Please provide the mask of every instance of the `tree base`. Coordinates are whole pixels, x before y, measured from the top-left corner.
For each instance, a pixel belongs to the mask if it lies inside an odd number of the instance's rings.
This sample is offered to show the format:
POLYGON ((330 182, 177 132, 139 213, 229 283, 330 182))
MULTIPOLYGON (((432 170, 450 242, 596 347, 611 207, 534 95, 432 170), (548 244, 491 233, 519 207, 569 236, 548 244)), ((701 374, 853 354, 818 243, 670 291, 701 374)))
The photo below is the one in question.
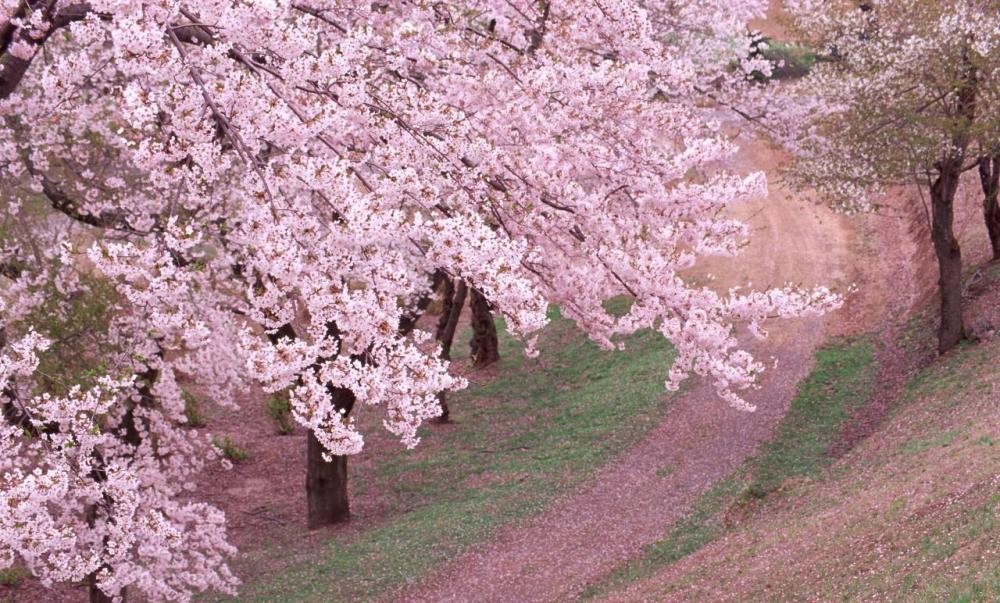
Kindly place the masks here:
POLYGON ((470 343, 471 358, 474 367, 481 368, 497 363, 500 359, 498 339, 496 328, 489 302, 484 296, 474 289, 471 295, 471 301, 473 337, 470 343))
POLYGON ((308 529, 316 529, 326 526, 345 522, 349 520, 350 512, 347 485, 347 457, 334 455, 330 461, 326 461, 323 457, 324 448, 311 430, 307 439, 307 476, 306 485, 308 508, 308 529))

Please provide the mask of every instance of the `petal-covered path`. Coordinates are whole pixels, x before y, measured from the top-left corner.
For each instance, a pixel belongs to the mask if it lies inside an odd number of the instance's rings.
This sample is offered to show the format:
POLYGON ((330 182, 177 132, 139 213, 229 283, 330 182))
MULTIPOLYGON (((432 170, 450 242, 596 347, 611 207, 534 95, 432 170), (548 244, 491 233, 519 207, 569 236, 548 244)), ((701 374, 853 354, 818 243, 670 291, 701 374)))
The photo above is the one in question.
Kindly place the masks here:
MULTIPOLYGON (((751 415, 732 409, 718 399, 710 385, 697 383, 672 401, 663 421, 638 445, 599 472, 594 481, 528 523, 503 531, 495 540, 466 552, 408 591, 391 597, 408 601, 495 601, 514 602, 570 600, 588 586, 663 536, 667 527, 684 515, 692 500, 730 473, 770 435, 788 407, 797 384, 810 370, 814 350, 821 344, 832 317, 772 323, 770 337, 762 342, 744 336, 744 344, 769 365, 760 389, 746 396, 759 409, 751 415)), ((824 208, 799 201, 787 190, 772 183, 770 197, 733 209, 752 226, 752 241, 737 260, 722 260, 700 269, 715 276, 720 285, 750 282, 759 287, 795 282, 805 285, 822 284, 843 287, 859 278, 851 269, 859 242, 852 222, 824 208)), ((762 169, 773 175, 781 158, 762 143, 746 145, 741 156, 744 169, 762 169)), ((854 299, 839 314, 854 312, 867 301, 854 299)))

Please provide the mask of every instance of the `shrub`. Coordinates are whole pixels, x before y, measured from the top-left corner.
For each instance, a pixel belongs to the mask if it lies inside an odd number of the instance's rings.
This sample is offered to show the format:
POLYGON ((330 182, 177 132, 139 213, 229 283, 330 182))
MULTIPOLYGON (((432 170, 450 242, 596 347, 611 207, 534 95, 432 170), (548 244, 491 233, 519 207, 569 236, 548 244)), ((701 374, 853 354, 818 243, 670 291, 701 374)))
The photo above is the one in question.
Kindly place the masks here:
POLYGON ((806 76, 817 62, 830 59, 807 47, 783 42, 764 37, 758 42, 754 52, 757 57, 763 58, 773 63, 772 72, 770 78, 765 78, 760 72, 755 72, 751 75, 756 79, 762 81, 766 79, 776 80, 800 78, 806 76))
POLYGON ((187 426, 194 428, 204 427, 207 423, 206 417, 204 413, 202 401, 196 396, 185 390, 181 393, 184 400, 184 413, 187 419, 187 426))
POLYGON ((220 450, 224 457, 233 462, 239 462, 248 459, 250 455, 248 451, 239 445, 228 436, 223 437, 214 437, 212 441, 214 446, 220 450))
POLYGON ((0 569, 0 586, 9 587, 17 587, 23 579, 30 577, 31 574, 25 569, 21 567, 12 567, 4 569, 0 569))
POLYGON ((295 424, 291 416, 291 407, 289 398, 287 392, 281 392, 269 397, 266 403, 266 408, 268 416, 272 418, 277 425, 279 433, 283 435, 288 435, 294 432, 295 424))

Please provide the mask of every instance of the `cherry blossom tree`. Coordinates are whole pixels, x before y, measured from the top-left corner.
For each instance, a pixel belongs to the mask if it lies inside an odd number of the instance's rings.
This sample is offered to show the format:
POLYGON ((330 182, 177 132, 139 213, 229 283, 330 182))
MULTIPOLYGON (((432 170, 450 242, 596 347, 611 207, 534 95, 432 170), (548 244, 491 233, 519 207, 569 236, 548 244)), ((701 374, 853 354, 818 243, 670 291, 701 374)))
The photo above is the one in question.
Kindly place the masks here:
POLYGON ((598 343, 613 349, 637 329, 654 328, 676 347, 676 360, 664 373, 670 390, 692 373, 711 380, 726 402, 750 410, 739 391, 754 386, 764 367, 738 346, 733 327, 742 322, 760 336, 765 319, 825 312, 840 302, 826 288, 717 291, 690 283, 699 257, 736 254, 748 234, 746 226, 725 216, 726 206, 764 193, 764 178, 726 170, 737 148, 724 135, 709 101, 768 65, 752 60, 744 23, 761 11, 761 1, 620 2, 457 1, 432 3, 375 3, 355 0, 297 1, 4 0, 0 36, 0 145, 4 302, 0 389, 8 422, 0 435, 0 566, 19 560, 46 583, 90 579, 93 599, 122 597, 129 588, 150 599, 182 600, 207 587, 230 592, 236 584, 225 563, 231 552, 220 511, 190 500, 194 475, 216 456, 204 435, 185 429, 181 383, 191 382, 224 406, 255 383, 272 392, 289 389, 293 416, 307 431, 309 524, 315 527, 347 517, 346 458, 364 446, 351 411, 358 405, 382 407, 385 427, 409 447, 418 444, 418 426, 441 413, 437 395, 466 385, 417 320, 445 278, 483 300, 534 355, 533 341, 552 303, 598 343), (47 391, 37 367, 48 341, 37 309, 56 299, 51 321, 72 321, 71 302, 97 282, 114 290, 107 325, 92 356, 98 379, 75 378, 62 392, 47 391), (624 316, 607 312, 604 302, 623 295, 633 300, 624 316))
POLYGON ((979 170, 984 194, 984 213, 995 254, 1000 247, 1000 213, 996 208, 996 150, 1000 141, 1000 71, 1000 4, 991 0, 890 0, 823 2, 816 0, 797 0, 788 3, 807 43, 822 49, 831 59, 820 63, 789 97, 789 104, 796 105, 791 121, 800 126, 793 147, 801 159, 793 174, 801 182, 816 188, 855 209, 869 209, 877 204, 877 194, 894 185, 917 184, 929 199, 928 219, 940 273, 941 310, 938 348, 943 354, 964 338, 961 292, 962 253, 954 231, 954 204, 961 177, 979 170))

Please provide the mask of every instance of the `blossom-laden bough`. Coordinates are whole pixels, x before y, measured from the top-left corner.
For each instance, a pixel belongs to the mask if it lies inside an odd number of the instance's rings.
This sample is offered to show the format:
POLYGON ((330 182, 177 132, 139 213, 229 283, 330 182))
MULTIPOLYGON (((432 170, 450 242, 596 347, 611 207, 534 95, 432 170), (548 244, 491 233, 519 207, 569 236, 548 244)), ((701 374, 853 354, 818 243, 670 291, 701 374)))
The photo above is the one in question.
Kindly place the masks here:
POLYGON ((839 297, 822 288, 717 293, 686 278, 701 256, 737 254, 748 233, 745 225, 724 216, 727 205, 765 193, 764 177, 725 170, 736 149, 707 105, 738 90, 767 65, 752 59, 746 21, 761 13, 762 2, 484 1, 374 3, 369 0, 172 1, 168 0, 4 1, 0 34, 0 163, 3 203, 4 327, 12 341, 31 341, 32 311, 53 294, 71 299, 97 277, 115 291, 100 358, 110 380, 54 398, 41 391, 28 354, 11 344, 5 397, 21 427, 4 427, 3 505, 0 521, 5 564, 17 558, 50 583, 89 576, 97 593, 119 598, 128 587, 151 599, 186 599, 199 590, 236 587, 224 559, 230 551, 219 511, 180 502, 182 488, 212 454, 205 442, 183 430, 182 379, 228 405, 253 383, 272 391, 290 389, 293 414, 328 455, 356 454, 364 443, 348 411, 355 402, 383 406, 385 426, 409 446, 417 445, 419 424, 438 413, 437 393, 464 387, 416 323, 442 274, 482 294, 529 351, 552 303, 598 343, 611 348, 638 329, 655 328, 676 347, 676 361, 665 371, 667 388, 676 388, 691 372, 709 378, 727 402, 747 409, 739 391, 754 385, 764 367, 736 345, 733 326, 744 321, 757 333, 767 318, 821 313, 839 305, 839 297), (23 541, 19 517, 45 527, 45 539, 23 541), (623 316, 607 312, 604 302, 623 295, 633 301, 623 316), (29 478, 43 484, 25 500, 29 478))

